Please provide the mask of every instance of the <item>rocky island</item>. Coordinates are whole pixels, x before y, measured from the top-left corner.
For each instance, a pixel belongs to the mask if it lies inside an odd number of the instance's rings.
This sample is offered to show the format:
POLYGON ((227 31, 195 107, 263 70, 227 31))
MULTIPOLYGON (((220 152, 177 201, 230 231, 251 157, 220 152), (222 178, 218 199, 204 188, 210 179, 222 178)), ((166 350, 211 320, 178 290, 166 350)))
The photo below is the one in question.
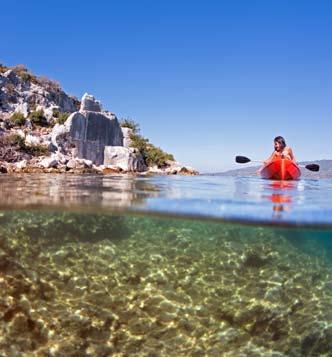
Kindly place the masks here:
POLYGON ((0 64, 0 169, 1 173, 34 172, 77 173, 140 173, 175 174, 194 175, 198 173, 191 167, 182 165, 174 160, 174 156, 151 144, 148 140, 139 134, 138 125, 130 119, 118 120, 115 114, 103 109, 101 103, 87 92, 80 101, 76 98, 65 93, 57 82, 44 77, 38 77, 29 72, 25 66, 21 65, 9 67, 0 64))

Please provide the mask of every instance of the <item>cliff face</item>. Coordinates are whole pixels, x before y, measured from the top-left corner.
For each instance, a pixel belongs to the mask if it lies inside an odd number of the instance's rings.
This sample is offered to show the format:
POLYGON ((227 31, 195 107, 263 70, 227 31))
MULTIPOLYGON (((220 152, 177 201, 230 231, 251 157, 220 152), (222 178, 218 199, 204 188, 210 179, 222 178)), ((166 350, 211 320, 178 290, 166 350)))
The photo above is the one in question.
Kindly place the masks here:
POLYGON ((8 118, 14 112, 22 113, 26 119, 30 113, 39 108, 43 108, 48 120, 52 120, 54 111, 62 113, 66 112, 71 113, 77 110, 79 105, 79 101, 75 97, 67 95, 60 87, 58 83, 43 77, 38 77, 33 75, 22 66, 17 66, 12 68, 8 68, 0 65, 0 114, 3 119, 8 118))

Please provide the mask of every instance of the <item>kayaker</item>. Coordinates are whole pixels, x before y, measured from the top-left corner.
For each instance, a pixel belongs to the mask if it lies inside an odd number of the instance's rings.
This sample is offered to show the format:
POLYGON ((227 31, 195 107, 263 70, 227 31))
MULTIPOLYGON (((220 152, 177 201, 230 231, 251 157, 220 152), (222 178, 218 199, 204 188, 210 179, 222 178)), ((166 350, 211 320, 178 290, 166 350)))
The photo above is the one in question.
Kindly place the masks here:
POLYGON ((291 160, 295 162, 296 161, 293 152, 291 148, 286 145, 285 139, 281 136, 278 136, 274 138, 274 151, 269 158, 265 161, 264 160, 264 164, 267 164, 273 160, 277 158, 285 158, 291 160))

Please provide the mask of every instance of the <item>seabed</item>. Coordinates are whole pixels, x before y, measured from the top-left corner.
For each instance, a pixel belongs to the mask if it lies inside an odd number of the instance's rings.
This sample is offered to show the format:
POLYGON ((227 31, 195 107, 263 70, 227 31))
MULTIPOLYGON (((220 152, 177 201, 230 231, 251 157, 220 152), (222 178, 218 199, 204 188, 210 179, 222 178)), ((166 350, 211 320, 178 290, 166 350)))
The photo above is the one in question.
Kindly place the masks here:
MULTIPOLYGON (((299 231, 213 222, 130 215, 96 215, 71 212, 3 211, 0 218, 0 356, 24 356, 158 356, 162 355, 195 356, 332 356, 332 277, 331 252, 310 234, 304 234, 299 231)), ((331 232, 323 233, 323 241, 332 236, 331 232)))

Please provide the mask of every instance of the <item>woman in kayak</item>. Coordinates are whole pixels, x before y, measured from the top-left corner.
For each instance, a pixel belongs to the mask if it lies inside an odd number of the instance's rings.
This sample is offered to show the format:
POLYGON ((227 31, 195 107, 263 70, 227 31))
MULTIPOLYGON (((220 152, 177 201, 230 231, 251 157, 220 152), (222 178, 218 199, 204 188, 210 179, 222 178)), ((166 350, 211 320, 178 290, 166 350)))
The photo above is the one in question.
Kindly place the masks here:
POLYGON ((274 140, 274 151, 269 158, 265 161, 264 160, 264 164, 267 164, 277 158, 285 158, 291 160, 295 162, 296 161, 293 152, 291 148, 287 146, 286 145, 285 139, 281 136, 277 136, 274 140))

